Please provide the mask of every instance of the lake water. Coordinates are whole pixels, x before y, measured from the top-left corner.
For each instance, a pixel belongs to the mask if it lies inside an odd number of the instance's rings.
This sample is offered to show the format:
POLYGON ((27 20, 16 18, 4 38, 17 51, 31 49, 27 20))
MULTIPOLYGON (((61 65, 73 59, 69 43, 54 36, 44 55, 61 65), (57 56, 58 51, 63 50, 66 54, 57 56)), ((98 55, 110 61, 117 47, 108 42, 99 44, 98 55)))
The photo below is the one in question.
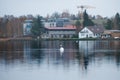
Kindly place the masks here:
POLYGON ((0 42, 0 80, 120 80, 120 40, 109 40, 83 41, 62 41, 56 40, 54 41, 16 41, 0 42), (59 48, 60 48, 60 44, 62 44, 64 48, 64 53, 60 53, 59 48))

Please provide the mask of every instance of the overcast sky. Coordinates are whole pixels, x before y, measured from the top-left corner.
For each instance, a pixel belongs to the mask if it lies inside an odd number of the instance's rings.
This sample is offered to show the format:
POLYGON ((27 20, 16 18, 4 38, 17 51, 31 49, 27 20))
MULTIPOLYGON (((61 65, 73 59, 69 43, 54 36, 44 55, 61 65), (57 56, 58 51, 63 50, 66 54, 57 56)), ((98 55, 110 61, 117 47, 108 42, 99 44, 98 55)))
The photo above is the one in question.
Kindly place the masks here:
POLYGON ((47 14, 51 14, 50 15, 55 12, 59 12, 60 13, 64 11, 64 10, 68 10, 70 13, 77 14, 78 12, 77 6, 80 5, 87 5, 97 7, 93 9, 88 9, 87 12, 88 14, 95 15, 100 15, 104 17, 110 17, 114 16, 117 12, 120 13, 120 0, 0 0, 0 16, 9 15, 19 16, 24 15, 31 14, 35 16, 36 15, 46 16, 47 14))

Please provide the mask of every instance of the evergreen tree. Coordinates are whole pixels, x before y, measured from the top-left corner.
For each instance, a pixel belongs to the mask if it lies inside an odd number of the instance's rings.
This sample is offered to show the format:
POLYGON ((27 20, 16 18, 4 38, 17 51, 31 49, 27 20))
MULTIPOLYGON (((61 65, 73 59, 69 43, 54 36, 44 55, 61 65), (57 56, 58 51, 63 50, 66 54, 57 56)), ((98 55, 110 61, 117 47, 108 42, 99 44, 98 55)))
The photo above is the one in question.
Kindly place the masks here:
POLYGON ((119 29, 120 31, 120 16, 118 12, 115 16, 114 23, 114 29, 119 29))
POLYGON ((109 30, 111 30, 113 25, 113 23, 111 19, 107 19, 107 23, 105 24, 105 28, 109 30))
POLYGON ((41 36, 44 32, 45 31, 44 28, 44 24, 43 26, 41 19, 42 21, 42 17, 38 16, 36 17, 38 18, 34 18, 33 23, 33 25, 31 31, 34 36, 41 36))
POLYGON ((87 15, 86 9, 83 14, 83 20, 84 18, 83 23, 84 28, 86 26, 94 26, 94 22, 90 19, 89 18, 88 13, 87 15))

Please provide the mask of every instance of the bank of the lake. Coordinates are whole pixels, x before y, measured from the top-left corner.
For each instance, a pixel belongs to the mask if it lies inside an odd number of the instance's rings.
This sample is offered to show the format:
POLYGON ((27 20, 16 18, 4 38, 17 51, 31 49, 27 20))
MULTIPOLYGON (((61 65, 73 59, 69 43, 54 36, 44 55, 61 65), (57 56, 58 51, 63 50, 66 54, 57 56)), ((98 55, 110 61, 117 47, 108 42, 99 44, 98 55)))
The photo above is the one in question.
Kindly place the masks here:
POLYGON ((19 38, 0 38, 0 41, 22 41, 26 40, 24 41, 29 40, 34 40, 38 41, 43 40, 66 40, 64 41, 69 40, 74 40, 78 41, 79 39, 79 41, 88 40, 120 40, 120 39, 108 38, 103 39, 101 38, 80 38, 82 39, 76 38, 42 38, 40 39, 28 37, 21 37, 19 38))

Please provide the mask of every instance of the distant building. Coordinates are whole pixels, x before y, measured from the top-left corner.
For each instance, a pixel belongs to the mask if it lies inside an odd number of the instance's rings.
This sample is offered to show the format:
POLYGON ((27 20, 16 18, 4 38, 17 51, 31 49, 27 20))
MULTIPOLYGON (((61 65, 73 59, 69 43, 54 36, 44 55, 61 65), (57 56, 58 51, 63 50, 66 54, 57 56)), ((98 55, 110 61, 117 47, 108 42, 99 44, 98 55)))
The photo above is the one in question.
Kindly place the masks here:
POLYGON ((120 38, 120 30, 105 30, 102 36, 104 38, 120 38))
POLYGON ((71 25, 70 20, 67 18, 59 18, 57 19, 48 19, 48 21, 44 23, 44 26, 47 27, 63 27, 67 25, 71 25))
POLYGON ((102 26, 87 26, 83 28, 82 28, 79 33, 79 38, 97 38, 101 37, 102 33, 103 35, 104 29, 102 26))
POLYGON ((76 27, 71 25, 72 26, 68 25, 70 26, 60 27, 45 27, 46 33, 46 37, 49 38, 69 38, 73 37, 74 34, 75 36, 76 31, 76 27))
POLYGON ((26 36, 31 34, 32 22, 34 21, 30 20, 25 20, 23 24, 23 35, 26 36))

